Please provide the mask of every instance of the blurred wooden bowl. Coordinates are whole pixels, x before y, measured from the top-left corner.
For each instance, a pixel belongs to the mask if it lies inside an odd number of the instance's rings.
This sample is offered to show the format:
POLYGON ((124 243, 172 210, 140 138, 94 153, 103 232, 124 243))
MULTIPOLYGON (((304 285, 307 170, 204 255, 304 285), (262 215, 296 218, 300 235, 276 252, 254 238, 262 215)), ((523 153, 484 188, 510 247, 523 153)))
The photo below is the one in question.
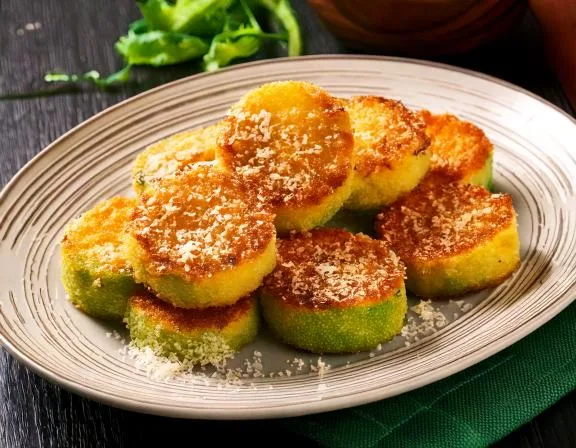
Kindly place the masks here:
POLYGON ((332 32, 342 39, 349 47, 357 49, 420 56, 429 56, 464 52, 485 43, 503 37, 523 16, 527 7, 527 0, 334 0, 308 0, 332 32))

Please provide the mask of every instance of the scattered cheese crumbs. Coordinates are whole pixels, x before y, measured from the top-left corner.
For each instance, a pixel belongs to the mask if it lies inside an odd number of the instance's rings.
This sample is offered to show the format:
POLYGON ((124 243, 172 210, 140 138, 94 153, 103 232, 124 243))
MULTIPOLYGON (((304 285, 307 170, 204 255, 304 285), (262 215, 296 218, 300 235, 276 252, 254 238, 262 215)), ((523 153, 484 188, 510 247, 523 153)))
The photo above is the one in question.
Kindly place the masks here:
POLYGON ((331 365, 326 363, 319 357, 315 365, 314 364, 310 364, 310 370, 313 372, 317 372, 320 377, 321 377, 327 372, 331 369, 331 365))
POLYGON ((93 281, 92 286, 95 287, 100 288, 102 285, 101 278, 97 278, 93 281))
POLYGON ((137 368, 143 370, 150 379, 158 381, 167 381, 176 380, 186 383, 208 385, 215 383, 218 388, 237 388, 232 391, 239 391, 246 388, 253 389, 260 387, 273 388, 269 385, 256 384, 251 380, 260 378, 291 377, 295 372, 308 373, 316 373, 320 378, 332 367, 320 358, 307 363, 299 357, 285 362, 296 370, 287 368, 276 372, 265 373, 261 352, 255 350, 251 357, 243 360, 240 367, 231 368, 227 365, 234 356, 206 365, 198 365, 188 361, 183 361, 158 355, 153 348, 149 347, 142 348, 138 347, 132 342, 127 343, 125 339, 116 331, 104 333, 107 338, 118 340, 122 345, 118 352, 122 360, 132 360, 137 368))
POLYGON ((294 368, 295 366, 297 371, 302 371, 303 366, 304 368, 305 362, 301 359, 303 358, 295 358, 291 361, 286 361, 289 362, 294 368))
POLYGON ((433 308, 430 300, 426 301, 420 301, 420 303, 410 308, 413 311, 421 317, 424 322, 431 322, 438 328, 442 328, 447 324, 447 320, 445 315, 439 311, 433 308))
POLYGON ((473 308, 473 305, 463 300, 450 300, 449 302, 454 304, 459 308, 462 313, 466 313, 467 312, 473 308))
POLYGON ((430 301, 420 301, 417 305, 410 307, 410 310, 417 314, 417 319, 413 316, 408 316, 407 323, 403 328, 401 334, 405 339, 405 346, 409 346, 413 343, 418 341, 422 338, 430 335, 447 325, 448 321, 445 315, 441 312, 433 307, 430 301))
POLYGON ((111 332, 107 332, 106 335, 107 338, 111 338, 122 343, 122 344, 126 344, 126 341, 124 337, 119 333, 115 330, 111 332))
POLYGON ((184 367, 184 364, 166 359, 159 358, 151 348, 139 349, 135 347, 131 347, 128 352, 128 357, 134 360, 137 368, 145 370, 148 377, 155 380, 161 380, 171 378, 181 372, 184 367))

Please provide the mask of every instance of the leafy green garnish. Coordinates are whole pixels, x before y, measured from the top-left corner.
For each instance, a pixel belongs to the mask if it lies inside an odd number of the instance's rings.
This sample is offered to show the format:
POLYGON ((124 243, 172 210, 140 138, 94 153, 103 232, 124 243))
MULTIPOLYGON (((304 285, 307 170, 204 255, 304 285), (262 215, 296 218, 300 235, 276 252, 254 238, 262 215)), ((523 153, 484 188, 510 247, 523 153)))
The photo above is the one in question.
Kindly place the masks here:
POLYGON ((119 38, 115 45, 116 50, 124 59, 125 67, 113 74, 103 78, 98 71, 92 70, 80 75, 59 73, 48 73, 44 79, 48 82, 63 82, 74 83, 86 81, 91 82, 98 87, 103 88, 129 82, 132 65, 164 66, 202 58, 204 71, 213 71, 230 64, 234 59, 247 58, 258 52, 265 40, 286 41, 288 56, 296 56, 302 53, 301 33, 296 16, 290 6, 289 0, 136 0, 143 18, 131 23, 127 34, 119 38), (278 33, 270 33, 263 30, 254 15, 260 11, 270 16, 282 30, 278 33))
POLYGON ((173 32, 159 31, 149 31, 138 34, 130 30, 128 35, 121 37, 115 45, 116 50, 123 56, 128 65, 143 65, 160 66, 174 64, 194 59, 203 55, 207 52, 209 47, 207 41, 201 38, 173 32))
POLYGON ((165 0, 137 0, 139 8, 144 18, 149 25, 153 29, 192 34, 198 36, 209 37, 221 31, 226 19, 226 10, 234 4, 234 0, 177 0, 173 2, 169 2, 165 0))
POLYGON ((298 22, 288 0, 259 0, 259 2, 273 14, 278 22, 280 22, 288 34, 288 56, 297 56, 301 54, 302 48, 301 34, 298 22))
POLYGON ((71 83, 85 81, 89 81, 102 88, 108 87, 115 84, 124 83, 129 81, 131 67, 128 65, 120 70, 106 77, 101 77, 100 73, 94 70, 92 70, 80 75, 59 73, 49 73, 45 75, 44 80, 47 82, 66 82, 71 83))
POLYGON ((285 35, 264 33, 250 9, 244 0, 240 0, 241 9, 237 11, 232 11, 228 18, 223 31, 214 37, 208 53, 203 56, 204 66, 205 71, 213 71, 227 65, 234 59, 248 57, 256 53, 259 49, 263 38, 272 39, 284 39, 285 35))
POLYGON ((148 24, 145 19, 139 19, 129 24, 129 32, 132 32, 136 34, 141 34, 146 32, 150 30, 148 24))

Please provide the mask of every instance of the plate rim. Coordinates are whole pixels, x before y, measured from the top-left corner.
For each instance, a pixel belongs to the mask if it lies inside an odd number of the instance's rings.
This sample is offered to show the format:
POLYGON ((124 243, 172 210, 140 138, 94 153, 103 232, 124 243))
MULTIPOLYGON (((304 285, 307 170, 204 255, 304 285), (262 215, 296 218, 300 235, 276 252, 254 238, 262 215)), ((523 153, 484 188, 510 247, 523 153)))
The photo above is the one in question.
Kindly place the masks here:
MULTIPOLYGON (((249 414, 242 413, 243 409, 211 408, 172 408, 170 406, 154 403, 141 404, 124 397, 113 397, 105 392, 93 389, 89 385, 63 378, 26 355, 15 346, 4 334, 0 332, 0 343, 11 356, 50 382, 74 393, 117 408, 150 414, 172 417, 202 419, 247 420, 281 418, 312 414, 353 407, 377 401, 420 388, 450 376, 480 362, 509 347, 548 322, 576 300, 576 281, 560 297, 564 299, 533 319, 500 338, 497 344, 492 343, 455 363, 449 364, 432 372, 424 378, 419 377, 406 381, 392 392, 380 397, 372 390, 361 392, 352 397, 344 396, 298 404, 284 405, 275 413, 270 413, 268 408, 261 410, 251 409, 249 414)), ((327 54, 268 59, 238 64, 215 72, 195 74, 160 85, 123 100, 97 113, 91 117, 79 123, 49 144, 19 169, 16 173, 0 191, 0 206, 23 175, 44 156, 80 128, 98 120, 103 116, 153 93, 198 79, 217 75, 224 72, 230 72, 252 66, 291 63, 309 60, 356 60, 404 63, 438 68, 470 76, 498 84, 525 95, 558 112, 566 118, 576 127, 576 118, 555 104, 526 89, 496 77, 469 69, 422 59, 388 56, 366 55, 327 54)))

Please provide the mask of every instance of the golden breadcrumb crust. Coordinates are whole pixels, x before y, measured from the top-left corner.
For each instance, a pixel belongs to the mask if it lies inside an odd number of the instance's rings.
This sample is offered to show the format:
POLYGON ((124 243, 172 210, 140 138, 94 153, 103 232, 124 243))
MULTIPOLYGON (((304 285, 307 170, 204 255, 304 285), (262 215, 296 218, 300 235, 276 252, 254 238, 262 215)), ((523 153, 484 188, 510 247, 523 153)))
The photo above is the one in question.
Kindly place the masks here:
POLYGON ((210 166, 195 165, 175 177, 161 180, 153 192, 144 193, 133 214, 130 229, 132 235, 147 255, 147 270, 158 275, 173 273, 191 281, 210 278, 213 274, 233 268, 260 255, 275 238, 273 215, 261 209, 239 180, 225 172, 210 166))
POLYGON ((66 227, 61 244, 61 248, 64 255, 72 260, 80 261, 81 258, 83 263, 93 265, 94 271, 128 272, 129 268, 123 247, 122 240, 125 228, 136 204, 135 199, 122 197, 114 197, 98 204, 78 218, 70 222, 66 227))
POLYGON ((318 204, 344 184, 352 172, 353 138, 348 115, 341 101, 317 86, 304 82, 289 81, 266 84, 247 93, 237 104, 232 107, 223 122, 218 154, 225 164, 242 178, 257 194, 258 199, 273 208, 284 207, 305 207, 318 204))
POLYGON ((431 171, 447 176, 454 180, 463 179, 477 171, 482 169, 493 154, 493 145, 480 128, 473 124, 450 114, 433 114, 426 110, 421 110, 420 114, 426 125, 426 133, 431 139, 430 151, 431 155, 431 171))
POLYGON ((214 124, 207 127, 179 133, 164 139, 149 146, 137 156, 132 169, 133 185, 136 192, 140 193, 150 184, 155 182, 160 178, 175 174, 192 163, 214 160, 218 136, 220 131, 219 124, 214 124))
POLYGON ((344 307, 381 301, 386 297, 392 295, 402 287, 405 269, 403 265, 388 245, 362 234, 353 234, 342 229, 322 228, 299 234, 292 234, 289 238, 277 240, 278 260, 275 270, 265 278, 263 286, 267 294, 285 302, 297 306, 311 308, 344 307))
POLYGON ((515 220, 515 212, 513 208, 511 195, 505 194, 493 194, 484 187, 450 182, 444 177, 429 175, 417 188, 397 201, 389 208, 377 216, 376 230, 380 237, 389 242, 401 259, 407 263, 437 259, 457 255, 484 244, 515 220))
POLYGON ((187 309, 174 307, 170 304, 158 299, 150 293, 146 292, 130 297, 130 307, 146 313, 147 317, 167 328, 172 328, 183 332, 200 328, 209 328, 220 329, 232 323, 237 320, 250 310, 252 304, 252 300, 249 296, 244 298, 231 305, 219 307, 211 307, 199 309, 187 309))
POLYGON ((355 158, 356 156, 355 168, 358 175, 365 176, 375 173, 385 168, 391 170, 401 163, 407 156, 416 155, 425 150, 429 144, 429 140, 424 130, 424 125, 419 116, 408 109, 400 101, 374 96, 358 96, 350 99, 346 104, 346 108, 350 115, 351 122, 354 132, 355 158))

